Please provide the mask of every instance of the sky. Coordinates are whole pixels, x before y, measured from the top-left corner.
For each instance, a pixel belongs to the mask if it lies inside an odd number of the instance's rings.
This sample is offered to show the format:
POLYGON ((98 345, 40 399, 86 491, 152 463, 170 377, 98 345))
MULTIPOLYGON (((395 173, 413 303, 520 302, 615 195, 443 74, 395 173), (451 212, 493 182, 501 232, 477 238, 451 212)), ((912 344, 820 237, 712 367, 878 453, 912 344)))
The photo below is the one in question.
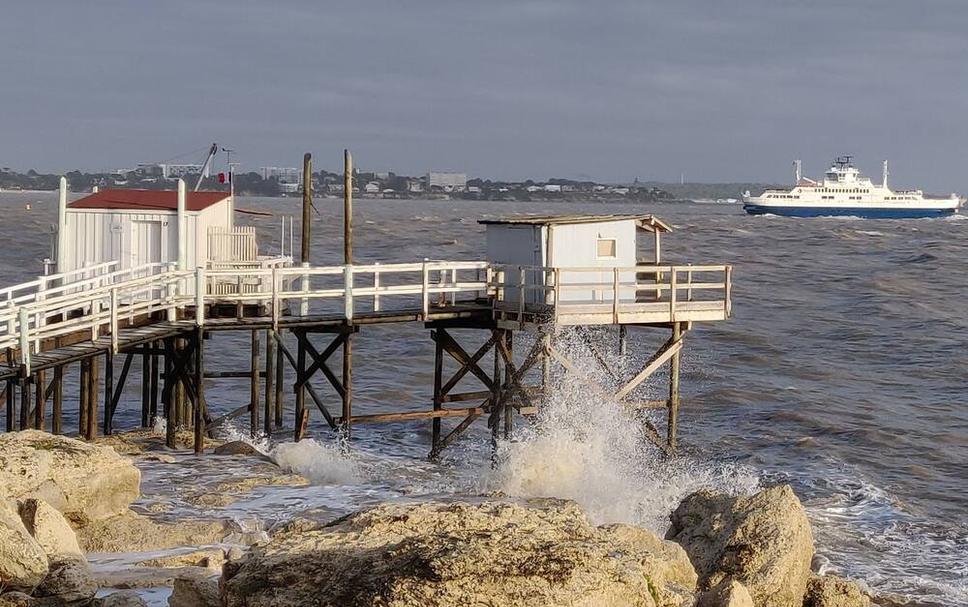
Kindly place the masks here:
POLYGON ((879 181, 881 160, 891 159, 892 183, 938 192, 968 192, 968 0, 639 0, 635 1, 441 0, 322 2, 315 0, 170 0, 162 2, 38 0, 2 4, 0 17, 0 166, 47 171, 116 169, 144 162, 201 162, 211 141, 232 149, 243 171, 266 165, 299 166, 303 153, 312 151, 316 168, 339 169, 344 148, 350 148, 360 169, 416 175, 436 168, 496 179, 567 177, 612 182, 653 180, 790 182, 793 159, 803 159, 805 175, 818 176, 838 154, 853 154, 860 169, 879 181))

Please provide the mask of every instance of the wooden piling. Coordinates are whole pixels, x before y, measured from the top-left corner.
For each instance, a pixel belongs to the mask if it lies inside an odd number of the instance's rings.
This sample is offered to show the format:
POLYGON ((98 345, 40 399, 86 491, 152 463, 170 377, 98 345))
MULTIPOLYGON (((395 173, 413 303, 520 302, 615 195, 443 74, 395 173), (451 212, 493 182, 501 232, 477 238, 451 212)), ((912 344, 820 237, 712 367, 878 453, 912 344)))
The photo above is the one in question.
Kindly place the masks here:
MULTIPOLYGON (((149 411, 149 424, 153 425, 155 420, 158 416, 159 380, 159 373, 158 354, 150 355, 150 364, 151 368, 150 375, 151 379, 150 384, 149 411)), ((153 349, 157 348, 157 342, 152 342, 153 349)))
POLYGON ((29 382, 29 378, 23 378, 20 383, 21 393, 20 424, 20 429, 23 430, 28 429, 32 420, 29 419, 29 415, 31 395, 31 387, 29 382))
MULTIPOLYGON (((678 350, 670 359, 670 375, 668 411, 667 442, 671 451, 675 452, 677 444, 677 422, 679 403, 680 371, 680 354, 678 350)), ((682 339, 682 323, 674 322, 672 330, 672 342, 682 339)))
POLYGON ((79 381, 79 395, 78 402, 79 406, 78 425, 78 436, 85 437, 87 433, 88 424, 87 419, 89 410, 88 401, 90 394, 89 383, 90 381, 89 360, 80 360, 79 381))
POLYGON ((60 365, 54 368, 52 401, 51 424, 51 432, 55 434, 62 434, 63 398, 64 366, 60 365))
POLYGON ((513 429, 513 399, 510 395, 512 390, 511 381, 514 374, 513 357, 513 332, 509 331, 505 331, 506 345, 510 360, 506 361, 505 372, 505 380, 504 389, 507 394, 504 400, 504 438, 509 439, 513 429))
POLYGON ((163 411, 166 422, 166 446, 170 448, 175 448, 176 429, 173 417, 175 406, 175 399, 174 395, 176 382, 173 376, 173 365, 174 339, 165 339, 165 345, 164 368, 164 386, 162 391, 163 411))
MULTIPOLYGON (((433 410, 436 412, 442 410, 443 395, 442 391, 443 379, 443 354, 444 356, 443 339, 435 339, 435 354, 434 375, 433 398, 433 410)), ((441 430, 441 421, 439 417, 432 418, 432 454, 437 453, 440 440, 441 430)))
POLYGON ((142 398, 141 409, 141 427, 146 428, 150 426, 151 420, 150 405, 151 407, 151 360, 152 356, 146 352, 142 356, 142 371, 141 394, 142 398))
POLYGON ((301 242, 301 262, 306 263, 310 263, 311 231, 311 212, 313 191, 312 190, 312 155, 308 152, 304 154, 303 167, 303 180, 301 242))
POLYGON ((275 392, 274 400, 275 416, 274 420, 276 429, 281 429, 283 426, 283 414, 284 376, 284 359, 282 339, 282 335, 273 332, 276 351, 276 369, 275 392))
POLYGON ((34 428, 40 430, 46 430, 45 414, 46 404, 46 376, 45 371, 41 370, 35 374, 35 411, 34 428))
POLYGON ((620 325, 618 330, 619 332, 618 351, 620 356, 626 356, 627 352, 627 325, 620 325))
POLYGON ((197 327, 195 337, 194 371, 195 403, 193 414, 194 441, 194 453, 199 456, 204 450, 204 437, 205 423, 203 414, 205 409, 204 390, 204 336, 202 327, 197 327))
POLYGON ((16 384, 14 380, 7 380, 5 393, 6 401, 6 423, 5 428, 7 432, 12 432, 15 428, 14 420, 15 418, 15 394, 16 384))
POLYGON ((260 399, 259 379, 260 377, 260 351, 259 330, 251 330, 251 337, 250 368, 250 436, 255 437, 259 429, 260 399))
POLYGON ((265 390, 264 397, 265 401, 264 414, 264 432, 267 437, 271 436, 273 421, 273 397, 275 393, 274 387, 275 377, 275 359, 276 347, 274 341, 274 336, 271 329, 267 329, 265 333, 266 344, 265 351, 266 362, 265 363, 265 390))
POLYGON ((308 413, 305 408, 305 397, 306 389, 304 376, 306 367, 306 351, 303 336, 297 333, 297 350, 296 373, 296 381, 294 385, 295 399, 294 434, 294 440, 298 442, 302 438, 305 424, 304 417, 308 413))
POLYGON ((89 440, 96 438, 98 430, 98 391, 99 387, 98 374, 98 356, 92 356, 89 362, 89 381, 88 385, 89 391, 88 404, 88 408, 86 438, 89 440))
POLYGON ((343 435, 345 440, 349 440, 351 436, 352 418, 352 380, 353 354, 352 350, 353 340, 353 332, 349 332, 344 336, 343 345, 342 385, 343 389, 342 402, 343 435))
POLYGON ((110 435, 113 433, 112 422, 112 409, 114 388, 113 355, 110 349, 105 355, 104 405, 104 414, 103 431, 105 435, 110 435))

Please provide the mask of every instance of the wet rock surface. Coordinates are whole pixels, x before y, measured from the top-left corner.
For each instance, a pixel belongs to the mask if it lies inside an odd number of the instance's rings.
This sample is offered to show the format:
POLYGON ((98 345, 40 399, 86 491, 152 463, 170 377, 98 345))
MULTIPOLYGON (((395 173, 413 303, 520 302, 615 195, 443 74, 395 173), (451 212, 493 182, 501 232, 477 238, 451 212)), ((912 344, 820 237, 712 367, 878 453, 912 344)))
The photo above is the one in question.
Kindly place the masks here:
POLYGON ((140 552, 184 546, 192 546, 215 543, 221 540, 233 530, 228 521, 181 521, 168 523, 156 521, 132 511, 127 511, 120 515, 93 523, 78 530, 77 535, 79 543, 86 552, 140 552))
POLYGON ((31 589, 40 583, 48 573, 49 565, 45 551, 31 535, 12 506, 0 498, 0 590, 16 590, 31 589))
POLYGON ((360 607, 374 605, 390 607, 488 604, 514 606, 678 606, 692 601, 697 577, 683 549, 642 529, 625 525, 593 527, 575 503, 563 500, 531 500, 525 503, 512 502, 387 504, 359 512, 322 527, 296 524, 282 528, 268 544, 253 549, 246 558, 226 564, 221 584, 224 605, 256 607, 306 604, 360 607))
POLYGON ((870 599, 855 582, 835 576, 827 576, 811 575, 808 583, 803 605, 807 607, 870 607, 871 603, 870 599))
POLYGON ((119 514, 139 497, 141 472, 127 459, 119 455, 114 449, 36 430, 0 434, 0 498, 11 500, 41 498, 60 511, 75 524, 84 524, 119 514))
POLYGON ((175 579, 171 596, 168 601, 169 607, 220 607, 222 604, 219 597, 219 588, 217 579, 199 575, 184 575, 175 579))

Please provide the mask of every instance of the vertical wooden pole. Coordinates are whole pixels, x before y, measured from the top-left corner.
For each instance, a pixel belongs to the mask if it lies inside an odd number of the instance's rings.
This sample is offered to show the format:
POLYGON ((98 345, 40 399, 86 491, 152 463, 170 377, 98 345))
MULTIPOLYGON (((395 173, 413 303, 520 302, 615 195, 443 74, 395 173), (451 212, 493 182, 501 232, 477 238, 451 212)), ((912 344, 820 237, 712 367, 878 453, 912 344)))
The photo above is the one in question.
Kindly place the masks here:
POLYGON ((619 346, 618 348, 620 356, 625 356, 627 353, 627 325, 619 325, 619 346))
POLYGON ((173 363, 172 356, 174 352, 174 340, 168 338, 165 342, 164 371, 164 386, 162 391, 163 409, 164 415, 166 422, 166 446, 170 448, 175 448, 176 429, 175 424, 173 419, 175 406, 175 388, 177 383, 173 375, 173 363))
POLYGON ((352 207, 353 177, 353 166, 352 155, 348 149, 344 149, 344 264, 349 265, 353 263, 352 242, 352 231, 353 211, 352 207))
POLYGON ((114 388, 113 359, 113 354, 110 349, 105 355, 105 376, 104 399, 104 420, 103 431, 105 435, 111 435, 113 432, 112 421, 112 400, 114 388))
POLYGON ((204 392, 204 336, 202 327, 197 327, 195 336, 194 375, 194 383, 196 399, 193 415, 194 439, 194 453, 199 456, 204 450, 204 428, 205 424, 203 416, 205 399, 204 392))
MULTIPOLYGON (((507 392, 504 405, 504 438, 509 439, 513 429, 513 400, 510 382, 513 372, 511 363, 507 363, 505 370, 505 391, 507 392)), ((507 348, 513 362, 513 332, 505 331, 507 348)))
MULTIPOLYGON (((680 369, 680 351, 673 355, 670 361, 670 378, 669 393, 668 414, 667 441, 670 448, 674 453, 677 446, 677 422, 679 403, 680 369)), ((673 340, 677 341, 682 338, 682 322, 673 322, 672 336, 673 340)))
MULTIPOLYGON (((151 402, 151 356, 146 353, 142 355, 142 378, 141 387, 142 391, 141 416, 141 427, 146 428, 150 426, 151 420, 151 414, 150 410, 151 402)), ((145 346, 146 349, 151 347, 151 344, 145 346)))
POLYGON ((20 424, 20 429, 23 430, 27 429, 32 421, 29 419, 29 415, 31 395, 31 387, 29 382, 29 378, 23 378, 20 383, 21 393, 20 424))
MULTIPOLYGON (((172 377, 172 384, 174 391, 174 401, 172 409, 172 415, 167 423, 176 429, 184 423, 182 414, 184 409, 185 393, 180 377, 172 377)), ((184 355, 185 345, 183 339, 179 338, 175 340, 175 351, 179 359, 184 355)), ((172 371, 174 368, 174 360, 171 364, 172 371)))
POLYGON ((303 169, 302 223, 301 227, 302 231, 301 238, 301 262, 306 263, 310 263, 311 229, 311 217, 312 197, 313 193, 312 188, 312 155, 308 152, 304 154, 303 169))
POLYGON ((353 335, 352 331, 345 334, 343 344, 342 377, 343 392, 342 407, 343 429, 344 440, 348 441, 351 437, 352 415, 352 375, 353 355, 352 351, 353 335))
POLYGON ((496 446, 496 441, 498 433, 498 425, 501 417, 502 373, 501 357, 499 347, 505 338, 505 330, 495 330, 497 334, 497 338, 494 349, 494 354, 491 397, 491 412, 489 418, 489 422, 491 425, 492 441, 496 446))
POLYGON ((542 332, 541 337, 544 347, 542 355, 542 398, 547 401, 549 394, 551 378, 550 377, 550 358, 548 352, 550 351, 551 343, 551 337, 550 333, 542 332))
POLYGON ((90 380, 89 365, 89 360, 85 359, 80 361, 79 397, 78 434, 82 438, 86 436, 88 425, 87 418, 89 410, 88 401, 90 394, 89 384, 90 380))
POLYGON ((35 374, 36 397, 34 427, 39 430, 46 430, 45 414, 46 404, 46 375, 45 371, 41 370, 35 374))
POLYGON ((97 437, 98 423, 98 392, 99 388, 98 375, 98 357, 94 356, 90 358, 90 371, 89 386, 90 394, 88 400, 88 405, 89 409, 87 419, 88 423, 87 434, 87 439, 92 440, 97 437))
POLYGON ((275 425, 277 429, 281 429, 283 425, 283 406, 284 384, 284 371, 285 369, 282 339, 282 334, 274 333, 276 345, 276 375, 274 405, 275 409, 275 425))
MULTIPOLYGON (((154 424, 154 421, 158 416, 159 380, 159 373, 158 354, 154 353, 150 355, 150 363, 151 369, 150 373, 151 379, 150 385, 149 410, 149 424, 154 424)), ((150 348, 154 349, 162 347, 161 342, 156 341, 149 344, 150 348)))
MULTIPOLYGON (((443 348, 443 335, 436 335, 434 340, 435 344, 434 380, 433 397, 433 411, 441 410, 443 397, 442 390, 443 360, 444 349, 443 348)), ((441 419, 435 416, 432 420, 432 454, 437 453, 441 431, 441 419)))
POLYGON ((64 366, 55 366, 53 380, 54 384, 52 398, 52 420, 51 431, 55 434, 62 434, 63 397, 63 388, 64 366))
POLYGON ((273 417, 273 397, 275 393, 274 387, 275 375, 275 358, 276 346, 274 342, 274 336, 271 329, 267 329, 265 336, 266 340, 265 355, 266 359, 265 368, 265 392, 264 396, 265 400, 264 417, 264 430, 266 437, 271 436, 273 417))
POLYGON ((306 363, 306 352, 303 340, 307 338, 303 332, 295 333, 297 340, 297 357, 295 391, 295 409, 294 432, 294 440, 297 442, 302 439, 303 425, 303 418, 305 414, 305 387, 304 383, 306 379, 304 376, 306 363))
POLYGON ((250 376, 250 435, 255 437, 259 430, 260 400, 259 378, 260 372, 260 351, 259 330, 251 330, 251 337, 250 376))
POLYGON ((16 383, 12 380, 7 380, 6 391, 6 423, 5 428, 7 432, 12 432, 15 428, 14 420, 15 416, 15 397, 16 383))

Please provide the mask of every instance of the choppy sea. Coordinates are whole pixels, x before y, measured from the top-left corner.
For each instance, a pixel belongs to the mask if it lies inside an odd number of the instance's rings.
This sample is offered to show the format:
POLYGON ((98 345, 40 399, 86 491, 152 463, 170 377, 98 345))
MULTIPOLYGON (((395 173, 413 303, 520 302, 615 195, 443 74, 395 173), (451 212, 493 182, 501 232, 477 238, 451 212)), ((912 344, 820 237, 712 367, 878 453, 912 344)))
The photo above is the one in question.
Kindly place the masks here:
MULTIPOLYGON (((278 462, 314 480, 310 487, 266 487, 219 512, 256 528, 305 510, 334 515, 388 498, 417 498, 496 490, 519 495, 555 495, 577 499, 595 522, 629 521, 663 532, 669 512, 687 492, 705 485, 739 493, 777 482, 790 482, 806 506, 813 525, 820 568, 858 579, 882 595, 923 605, 968 605, 968 281, 968 216, 926 220, 795 219, 745 216, 739 206, 710 204, 537 203, 357 200, 354 253, 359 262, 483 258, 485 237, 477 219, 523 213, 654 213, 675 227, 662 244, 666 261, 734 264, 733 319, 700 326, 688 334, 683 363, 680 433, 684 456, 666 462, 642 440, 640 424, 563 377, 540 419, 498 447, 497 465, 492 466, 489 434, 480 423, 437 463, 426 461, 430 422, 356 426, 350 447, 342 449, 316 416, 311 427, 316 440, 293 444, 261 443, 278 462)), ((417 325, 365 328, 355 343, 355 413, 428 408, 431 397, 434 349, 425 329, 417 325)), ((56 213, 56 193, 0 193, 0 286, 27 280, 40 272, 56 213)), ((145 494, 173 502, 172 516, 200 511, 178 499, 178 484, 245 472, 207 458, 184 457, 187 467, 145 463, 145 494)), ((257 226, 263 253, 280 249, 280 215, 299 215, 299 199, 239 198, 236 207, 271 212, 273 217, 243 215, 239 221, 257 226)), ((313 224, 313 263, 341 262, 341 200, 320 199, 313 224)), ((206 350, 209 369, 241 369, 247 366, 248 339, 220 333, 206 350)), ((248 385, 238 380, 212 380, 205 389, 215 413, 237 408, 248 396, 248 385)), ((136 366, 115 423, 118 428, 135 427, 141 418, 136 366)), ((618 366, 647 357, 665 335, 644 331, 631 333, 631 360, 612 360, 618 366)), ((583 341, 562 335, 593 373, 596 364, 580 352, 583 341)), ((603 332, 592 336, 606 346, 614 336, 603 332)), ((660 395, 664 378, 657 377, 649 389, 660 395)))

